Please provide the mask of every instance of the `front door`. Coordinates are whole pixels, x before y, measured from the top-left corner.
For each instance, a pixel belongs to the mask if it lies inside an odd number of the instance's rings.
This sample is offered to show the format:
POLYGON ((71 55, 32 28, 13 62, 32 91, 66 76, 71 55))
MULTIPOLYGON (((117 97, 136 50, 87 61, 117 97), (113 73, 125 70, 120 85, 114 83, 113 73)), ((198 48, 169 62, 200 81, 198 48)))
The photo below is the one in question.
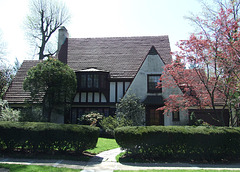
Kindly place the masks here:
POLYGON ((159 107, 149 107, 148 106, 146 115, 147 125, 164 125, 164 118, 163 111, 155 110, 159 107))

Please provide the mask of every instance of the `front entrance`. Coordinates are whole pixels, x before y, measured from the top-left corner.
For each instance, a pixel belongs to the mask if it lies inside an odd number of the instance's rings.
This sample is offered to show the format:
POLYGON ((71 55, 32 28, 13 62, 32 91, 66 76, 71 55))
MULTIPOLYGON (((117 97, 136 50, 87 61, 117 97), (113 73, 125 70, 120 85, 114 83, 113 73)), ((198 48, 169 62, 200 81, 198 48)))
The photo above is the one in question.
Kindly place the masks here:
POLYGON ((153 125, 164 125, 164 118, 163 111, 155 110, 159 107, 147 107, 146 110, 146 123, 148 126, 153 125))

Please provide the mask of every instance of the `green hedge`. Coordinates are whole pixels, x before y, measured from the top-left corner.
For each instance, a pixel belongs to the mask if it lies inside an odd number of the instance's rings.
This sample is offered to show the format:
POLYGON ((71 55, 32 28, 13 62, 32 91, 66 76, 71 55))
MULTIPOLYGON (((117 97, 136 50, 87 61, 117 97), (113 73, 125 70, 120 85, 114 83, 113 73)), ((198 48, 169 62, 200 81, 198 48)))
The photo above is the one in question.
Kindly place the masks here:
POLYGON ((117 128, 115 131, 115 138, 118 144, 129 153, 145 159, 147 158, 160 159, 170 158, 171 159, 177 158, 178 159, 188 159, 215 160, 240 158, 240 128, 214 127, 206 127, 202 126, 198 127, 186 126, 149 126, 145 127, 143 126, 141 127, 127 127, 117 128))
POLYGON ((0 149, 5 151, 26 150, 33 152, 39 151, 41 152, 64 151, 62 152, 71 151, 81 152, 84 150, 89 149, 95 147, 98 139, 99 133, 99 128, 96 127, 84 126, 73 124, 59 124, 51 123, 29 122, 0 122, 0 149))

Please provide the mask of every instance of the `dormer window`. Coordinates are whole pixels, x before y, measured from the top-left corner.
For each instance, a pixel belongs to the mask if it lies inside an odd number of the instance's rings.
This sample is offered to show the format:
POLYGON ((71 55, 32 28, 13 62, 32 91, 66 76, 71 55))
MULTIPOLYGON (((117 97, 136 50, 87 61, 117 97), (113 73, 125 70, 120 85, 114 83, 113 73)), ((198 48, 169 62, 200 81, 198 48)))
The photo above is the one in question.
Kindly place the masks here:
POLYGON ((96 69, 86 69, 88 70, 84 70, 77 72, 78 84, 78 90, 93 91, 102 90, 107 88, 107 82, 109 73, 108 72, 104 72, 96 69))
POLYGON ((160 79, 161 75, 159 74, 156 74, 152 75, 148 75, 147 77, 148 83, 147 81, 148 87, 148 93, 160 93, 162 92, 162 88, 157 88, 157 86, 160 81, 160 79))
POLYGON ((97 74, 81 74, 81 88, 99 88, 99 75, 97 74))

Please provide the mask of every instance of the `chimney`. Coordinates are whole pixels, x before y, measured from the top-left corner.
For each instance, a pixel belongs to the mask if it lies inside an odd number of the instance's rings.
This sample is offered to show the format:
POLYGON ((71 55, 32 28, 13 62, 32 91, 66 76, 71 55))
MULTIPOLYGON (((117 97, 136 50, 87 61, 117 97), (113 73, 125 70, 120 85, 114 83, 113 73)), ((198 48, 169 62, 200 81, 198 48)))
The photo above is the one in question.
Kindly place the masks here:
POLYGON ((68 39, 69 35, 67 29, 63 26, 62 25, 58 31, 58 53, 60 51, 61 47, 64 43, 67 37, 68 39))
POLYGON ((67 64, 67 59, 68 43, 68 37, 69 35, 67 29, 63 26, 61 26, 59 30, 58 37, 58 45, 57 56, 60 61, 66 64, 67 64))

